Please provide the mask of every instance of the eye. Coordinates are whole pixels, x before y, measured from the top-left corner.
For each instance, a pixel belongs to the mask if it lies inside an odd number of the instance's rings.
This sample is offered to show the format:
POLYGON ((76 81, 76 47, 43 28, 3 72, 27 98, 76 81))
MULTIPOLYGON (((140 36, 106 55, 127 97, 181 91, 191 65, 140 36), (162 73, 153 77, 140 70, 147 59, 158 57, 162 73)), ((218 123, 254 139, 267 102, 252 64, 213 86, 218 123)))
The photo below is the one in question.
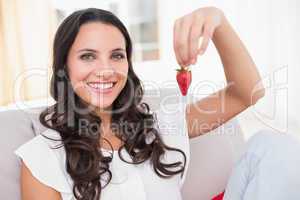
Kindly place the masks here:
POLYGON ((81 54, 80 59, 87 61, 91 61, 95 59, 96 58, 95 55, 94 55, 91 53, 87 53, 82 55, 81 54))
POLYGON ((121 60, 125 58, 125 55, 122 53, 113 53, 112 55, 112 59, 117 60, 121 60))

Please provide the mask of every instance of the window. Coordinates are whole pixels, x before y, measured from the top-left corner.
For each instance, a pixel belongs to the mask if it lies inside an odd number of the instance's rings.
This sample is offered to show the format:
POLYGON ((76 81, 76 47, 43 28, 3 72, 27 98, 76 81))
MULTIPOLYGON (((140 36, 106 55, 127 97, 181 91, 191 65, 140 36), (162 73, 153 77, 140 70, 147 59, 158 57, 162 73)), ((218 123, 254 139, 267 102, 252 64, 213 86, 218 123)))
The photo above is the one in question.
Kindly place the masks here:
POLYGON ((68 15, 74 11, 80 9, 90 7, 94 7, 109 10, 118 16, 125 25, 130 33, 133 44, 133 61, 138 62, 153 60, 157 60, 160 58, 159 51, 158 25, 157 14, 157 0, 102 0, 101 2, 94 0, 87 1, 79 0, 70 1, 64 0, 53 0, 56 8, 56 12, 57 18, 59 23, 68 15))
POLYGON ((158 31, 157 12, 157 0, 150 1, 144 0, 130 0, 134 3, 129 4, 129 28, 132 38, 134 44, 135 54, 135 59, 139 61, 148 60, 155 60, 159 59, 158 31))

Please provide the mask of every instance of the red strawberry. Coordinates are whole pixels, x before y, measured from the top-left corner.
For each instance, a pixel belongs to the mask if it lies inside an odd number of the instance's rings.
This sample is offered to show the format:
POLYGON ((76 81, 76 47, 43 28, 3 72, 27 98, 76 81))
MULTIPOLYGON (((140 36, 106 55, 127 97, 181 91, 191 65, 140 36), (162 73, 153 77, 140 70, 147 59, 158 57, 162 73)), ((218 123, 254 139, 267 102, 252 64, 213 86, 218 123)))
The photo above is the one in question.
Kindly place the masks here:
POLYGON ((190 69, 189 71, 187 67, 179 69, 176 69, 177 71, 176 79, 179 86, 181 92, 183 96, 186 96, 187 92, 192 80, 192 75, 190 69))
POLYGON ((224 196, 224 193, 226 192, 222 192, 222 193, 212 199, 213 200, 223 200, 224 196))

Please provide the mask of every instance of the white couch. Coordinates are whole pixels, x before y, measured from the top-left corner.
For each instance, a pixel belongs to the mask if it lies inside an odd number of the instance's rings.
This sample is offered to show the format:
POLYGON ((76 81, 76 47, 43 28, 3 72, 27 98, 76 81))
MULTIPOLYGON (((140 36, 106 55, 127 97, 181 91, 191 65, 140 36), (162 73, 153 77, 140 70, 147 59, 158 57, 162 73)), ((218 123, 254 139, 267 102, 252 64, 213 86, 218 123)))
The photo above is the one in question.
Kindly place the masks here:
MULTIPOLYGON (((207 200, 224 190, 227 181, 234 163, 239 157, 242 151, 245 141, 240 127, 238 123, 237 119, 233 119, 209 133, 203 136, 190 140, 191 148, 191 158, 185 183, 182 192, 185 200, 207 200)), ((39 113, 43 108, 31 108, 23 109, 17 108, 10 110, 0 112, 0 129, 1 137, 0 144, 1 148, 0 155, 0 199, 20 200, 19 181, 19 163, 13 152, 16 148, 36 135, 42 132, 45 128, 39 122, 38 117, 39 113)), ((152 90, 147 90, 145 94, 145 100, 153 108, 160 105, 162 102, 167 103, 176 103, 180 96, 178 89, 160 89, 159 92, 152 90)))

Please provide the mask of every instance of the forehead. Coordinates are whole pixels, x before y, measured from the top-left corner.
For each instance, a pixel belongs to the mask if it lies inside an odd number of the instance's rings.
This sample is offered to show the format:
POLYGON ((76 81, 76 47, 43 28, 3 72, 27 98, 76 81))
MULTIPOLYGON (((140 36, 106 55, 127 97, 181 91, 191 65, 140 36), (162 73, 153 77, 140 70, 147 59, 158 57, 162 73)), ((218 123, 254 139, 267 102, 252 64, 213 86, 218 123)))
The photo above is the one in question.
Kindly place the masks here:
POLYGON ((125 39, 120 30, 114 26, 112 25, 106 24, 99 22, 91 22, 89 23, 83 24, 80 28, 78 33, 72 46, 73 51, 74 50, 78 50, 84 48, 88 48, 95 49, 101 51, 107 51, 118 48, 124 48, 125 50, 126 44, 125 39))

